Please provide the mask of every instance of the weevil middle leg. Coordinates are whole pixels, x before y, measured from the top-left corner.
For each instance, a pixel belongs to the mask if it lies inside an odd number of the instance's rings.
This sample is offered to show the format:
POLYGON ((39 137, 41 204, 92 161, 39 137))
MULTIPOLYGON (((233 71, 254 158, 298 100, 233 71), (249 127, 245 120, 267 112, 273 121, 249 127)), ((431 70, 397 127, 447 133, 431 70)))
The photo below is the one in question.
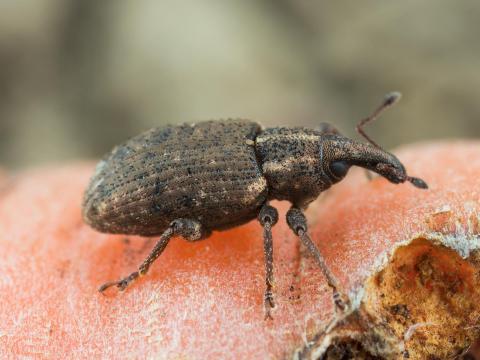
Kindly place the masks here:
POLYGON ((108 282, 99 287, 99 291, 102 292, 111 287, 115 286, 121 290, 123 290, 139 277, 145 275, 148 271, 152 263, 159 257, 166 247, 173 236, 178 235, 182 236, 186 241, 196 241, 202 239, 208 235, 200 222, 192 219, 178 219, 171 222, 168 228, 164 232, 155 246, 147 257, 138 268, 138 270, 133 272, 128 276, 120 280, 108 282))
POLYGON ((342 135, 338 129, 334 126, 331 124, 327 122, 321 122, 315 129, 319 131, 323 134, 327 134, 342 135))
POLYGON ((308 234, 308 229, 306 217, 300 209, 293 206, 287 213, 286 217, 288 225, 299 238, 313 256, 321 269, 326 279, 329 286, 333 291, 333 300, 336 308, 343 312, 347 310, 349 306, 349 301, 346 296, 339 292, 338 287, 338 280, 330 270, 320 252, 308 234))
POLYGON ((272 319, 271 312, 270 314, 271 309, 275 307, 272 288, 274 283, 273 270, 273 249, 272 230, 272 226, 276 224, 278 220, 278 211, 266 203, 261 209, 258 216, 258 219, 264 230, 263 234, 264 242, 265 268, 266 276, 265 280, 266 284, 264 299, 265 319, 272 319))

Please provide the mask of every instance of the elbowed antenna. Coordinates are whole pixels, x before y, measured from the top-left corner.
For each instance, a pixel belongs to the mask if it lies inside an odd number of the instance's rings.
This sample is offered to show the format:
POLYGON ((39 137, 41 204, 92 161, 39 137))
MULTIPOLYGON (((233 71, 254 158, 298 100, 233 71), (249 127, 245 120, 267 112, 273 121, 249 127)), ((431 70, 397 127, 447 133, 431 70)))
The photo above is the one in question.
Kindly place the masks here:
POLYGON ((371 115, 364 119, 363 119, 358 123, 356 128, 360 135, 362 136, 369 142, 376 147, 382 149, 379 145, 368 136, 363 129, 363 126, 379 117, 382 112, 399 101, 402 96, 400 92, 391 92, 386 95, 382 103, 371 115))
MULTIPOLYGON (((365 138, 371 144, 379 149, 383 150, 383 148, 370 138, 365 132, 363 128, 367 123, 372 121, 379 117, 382 112, 399 101, 401 98, 401 93, 395 91, 389 93, 385 96, 383 101, 377 109, 370 115, 366 118, 363 119, 358 123, 356 128, 359 134, 365 138)), ((428 186, 422 179, 405 175, 405 181, 408 181, 418 188, 427 189, 428 186)))

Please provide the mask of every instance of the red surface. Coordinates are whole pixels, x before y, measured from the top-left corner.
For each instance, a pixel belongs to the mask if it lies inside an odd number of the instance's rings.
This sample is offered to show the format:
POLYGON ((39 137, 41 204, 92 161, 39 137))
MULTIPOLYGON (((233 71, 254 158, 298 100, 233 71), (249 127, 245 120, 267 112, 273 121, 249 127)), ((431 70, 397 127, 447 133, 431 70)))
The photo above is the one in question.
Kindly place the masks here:
POLYGON ((373 267, 382 263, 381 256, 392 251, 399 242, 406 241, 418 236, 439 237, 444 234, 452 235, 451 244, 460 248, 480 248, 480 180, 480 142, 451 142, 426 144, 400 149, 397 153, 411 175, 423 178, 429 185, 429 190, 420 190, 408 184, 394 185, 379 177, 369 182, 361 171, 351 174, 340 184, 332 189, 318 206, 316 214, 317 222, 312 235, 316 239, 321 252, 330 260, 329 265, 347 289, 352 290, 362 283, 363 278, 369 275, 373 267))
MULTIPOLYGON (((38 358, 116 358, 128 356, 132 358, 221 358, 225 359, 283 357, 301 345, 330 318, 332 308, 329 290, 312 259, 303 253, 285 223, 284 215, 288 205, 282 204, 280 221, 274 228, 274 247, 277 308, 273 311, 274 322, 263 319, 264 273, 262 231, 256 222, 228 231, 215 234, 207 240, 195 244, 174 238, 146 276, 122 293, 111 291, 102 296, 96 289, 104 282, 126 275, 140 263, 154 244, 155 239, 99 234, 82 223, 80 212, 81 195, 92 171, 92 165, 75 165, 61 168, 45 168, 22 173, 11 183, 0 188, 0 294, 0 358, 27 356, 38 358)), ((455 217, 471 219, 465 231, 478 229, 479 200, 480 142, 463 142, 426 145, 408 148, 398 153, 411 175, 424 178, 432 188, 426 192, 407 184, 396 186, 378 178, 368 183, 361 171, 352 172, 347 179, 323 196, 308 213, 314 239, 346 289, 354 289, 396 242, 406 240, 417 233, 450 226, 451 219, 436 220, 431 213, 446 205, 454 210, 455 217)))

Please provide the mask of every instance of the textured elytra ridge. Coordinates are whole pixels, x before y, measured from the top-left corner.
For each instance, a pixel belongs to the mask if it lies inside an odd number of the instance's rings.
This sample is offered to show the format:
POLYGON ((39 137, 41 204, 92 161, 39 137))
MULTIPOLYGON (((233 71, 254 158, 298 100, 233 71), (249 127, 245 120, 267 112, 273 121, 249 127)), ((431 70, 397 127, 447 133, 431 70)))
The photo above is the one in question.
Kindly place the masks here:
POLYGON ((128 234, 153 235, 160 235, 172 220, 187 217, 197 219, 209 231, 233 226, 237 223, 244 223, 254 218, 267 196, 267 184, 256 158, 254 141, 261 128, 254 122, 243 120, 231 121, 212 121, 191 125, 168 126, 163 128, 155 128, 139 135, 116 147, 98 165, 85 194, 83 209, 85 220, 93 227, 103 232, 128 234))

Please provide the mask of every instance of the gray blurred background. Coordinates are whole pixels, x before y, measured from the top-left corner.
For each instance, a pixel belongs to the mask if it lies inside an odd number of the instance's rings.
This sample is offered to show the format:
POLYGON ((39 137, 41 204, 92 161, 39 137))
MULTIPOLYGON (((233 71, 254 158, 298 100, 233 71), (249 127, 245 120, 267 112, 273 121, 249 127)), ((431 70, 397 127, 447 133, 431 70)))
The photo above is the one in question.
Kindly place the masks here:
POLYGON ((480 2, 437 0, 413 1, 321 1, 301 0, 201 1, 197 0, 163 1, 154 0, 128 1, 61 0, 5 1, 0 3, 0 166, 13 168, 99 157, 114 145, 147 128, 164 124, 233 117, 253 118, 265 125, 295 125, 314 126, 322 121, 334 122, 346 135, 355 136, 354 124, 375 107, 386 92, 396 89, 404 94, 403 101, 368 128, 368 132, 380 143, 389 148, 405 143, 437 138, 480 137, 480 68, 480 2))

